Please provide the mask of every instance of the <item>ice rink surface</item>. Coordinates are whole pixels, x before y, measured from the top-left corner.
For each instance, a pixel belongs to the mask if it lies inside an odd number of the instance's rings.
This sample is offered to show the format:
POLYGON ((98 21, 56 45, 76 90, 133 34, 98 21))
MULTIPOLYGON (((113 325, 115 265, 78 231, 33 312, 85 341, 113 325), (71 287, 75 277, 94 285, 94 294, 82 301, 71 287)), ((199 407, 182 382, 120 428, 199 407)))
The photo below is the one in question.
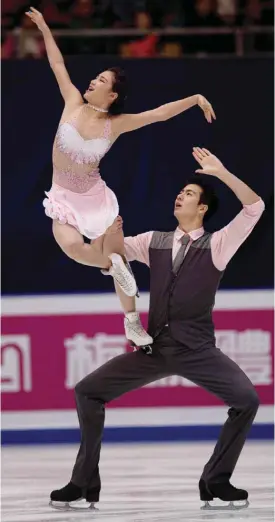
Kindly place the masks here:
POLYGON ((274 504, 273 487, 274 483, 273 442, 247 442, 232 478, 232 485, 249 490, 250 507, 240 511, 202 511, 197 486, 203 466, 211 454, 215 443, 119 444, 103 445, 100 465, 102 484, 101 501, 96 505, 99 511, 86 513, 62 512, 52 509, 49 505, 50 490, 62 488, 69 481, 78 446, 63 445, 7 447, 2 447, 2 522, 79 522, 83 521, 118 522, 164 522, 185 521, 189 522, 210 521, 224 522, 233 521, 265 522, 274 520, 274 504))

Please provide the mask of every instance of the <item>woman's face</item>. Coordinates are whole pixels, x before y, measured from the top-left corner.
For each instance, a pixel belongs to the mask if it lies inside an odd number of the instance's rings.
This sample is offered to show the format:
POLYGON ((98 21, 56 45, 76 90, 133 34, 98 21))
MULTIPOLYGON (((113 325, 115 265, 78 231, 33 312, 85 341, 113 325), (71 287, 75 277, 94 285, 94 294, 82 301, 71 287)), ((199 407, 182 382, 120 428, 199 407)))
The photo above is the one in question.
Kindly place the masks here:
POLYGON ((99 74, 95 79, 91 81, 89 87, 86 91, 84 95, 85 100, 93 105, 104 108, 108 108, 113 102, 117 97, 117 93, 113 92, 113 88, 114 76, 113 72, 107 70, 99 74))

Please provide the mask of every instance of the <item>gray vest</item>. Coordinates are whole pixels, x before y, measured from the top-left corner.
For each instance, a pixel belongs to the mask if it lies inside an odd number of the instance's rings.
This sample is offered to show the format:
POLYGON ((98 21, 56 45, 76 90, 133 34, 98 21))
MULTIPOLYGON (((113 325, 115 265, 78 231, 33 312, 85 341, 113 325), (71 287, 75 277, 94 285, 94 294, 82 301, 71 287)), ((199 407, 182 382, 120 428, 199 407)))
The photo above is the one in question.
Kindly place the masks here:
POLYGON ((192 349, 198 349, 214 345, 215 341, 212 313, 215 301, 215 295, 223 273, 216 268, 213 263, 210 247, 211 234, 205 232, 203 236, 192 243, 176 275, 173 272, 172 251, 174 232, 154 232, 151 241, 149 249, 150 269, 150 300, 148 333, 154 338, 160 333, 164 326, 168 323, 171 337, 192 349))

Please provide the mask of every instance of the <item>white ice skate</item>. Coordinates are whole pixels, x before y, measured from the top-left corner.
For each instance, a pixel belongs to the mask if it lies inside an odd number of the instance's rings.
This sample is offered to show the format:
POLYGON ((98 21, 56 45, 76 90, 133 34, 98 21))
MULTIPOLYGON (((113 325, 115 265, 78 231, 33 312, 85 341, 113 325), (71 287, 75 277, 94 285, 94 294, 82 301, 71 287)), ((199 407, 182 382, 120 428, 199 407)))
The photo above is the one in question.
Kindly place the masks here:
POLYGON ((125 334, 130 343, 135 349, 142 348, 146 353, 151 354, 152 352, 151 344, 153 343, 152 337, 146 332, 141 323, 139 315, 137 312, 130 312, 132 313, 127 313, 124 319, 125 334))
POLYGON ((109 270, 100 270, 105 275, 111 275, 115 280, 123 291, 127 296, 135 296, 137 293, 137 287, 134 276, 119 254, 114 253, 108 256, 112 263, 112 265, 109 270))

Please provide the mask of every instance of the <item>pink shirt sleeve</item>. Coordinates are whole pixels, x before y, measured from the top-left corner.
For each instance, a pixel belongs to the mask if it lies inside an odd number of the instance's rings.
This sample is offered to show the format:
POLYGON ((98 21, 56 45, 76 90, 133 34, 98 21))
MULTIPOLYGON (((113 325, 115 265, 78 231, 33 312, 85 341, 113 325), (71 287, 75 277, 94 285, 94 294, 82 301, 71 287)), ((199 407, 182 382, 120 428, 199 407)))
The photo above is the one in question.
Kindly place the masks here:
POLYGON ((134 236, 125 237, 124 240, 125 251, 128 261, 132 261, 136 260, 146 264, 149 267, 149 248, 153 233, 153 231, 152 231, 134 236))
POLYGON ((240 213, 226 226, 212 235, 211 242, 211 250, 213 263, 217 269, 221 271, 225 269, 228 263, 238 249, 247 238, 260 218, 264 210, 265 206, 263 200, 261 199, 250 205, 245 205, 240 213))

